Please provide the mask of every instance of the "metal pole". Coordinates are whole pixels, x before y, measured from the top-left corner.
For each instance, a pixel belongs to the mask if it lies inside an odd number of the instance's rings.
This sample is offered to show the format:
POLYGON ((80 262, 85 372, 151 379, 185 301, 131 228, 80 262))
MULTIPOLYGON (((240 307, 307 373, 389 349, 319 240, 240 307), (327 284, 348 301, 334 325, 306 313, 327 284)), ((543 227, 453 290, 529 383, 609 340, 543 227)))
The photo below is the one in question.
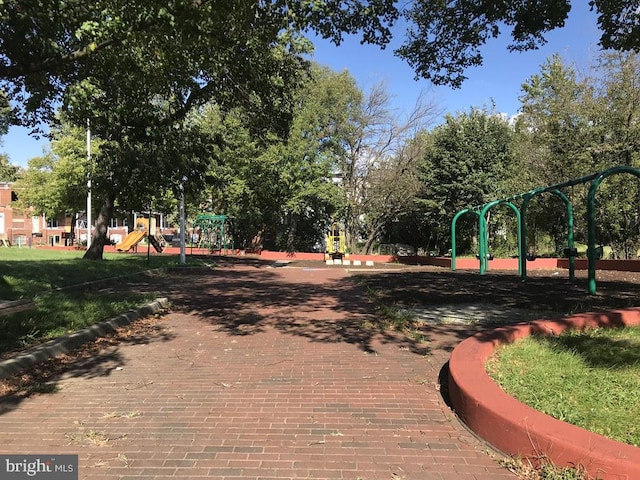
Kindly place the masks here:
POLYGON ((497 200, 485 204, 481 210, 479 222, 480 226, 479 238, 480 242, 480 274, 484 274, 488 269, 488 259, 487 257, 489 253, 488 242, 488 227, 486 219, 486 214, 492 207, 501 203, 501 200, 497 200))
POLYGON ((521 235, 518 255, 520 274, 522 281, 526 280, 527 274, 527 270, 526 259, 528 246, 527 245, 527 235, 526 214, 529 203, 533 195, 531 194, 524 194, 523 201, 521 206, 520 221, 520 227, 521 235))
POLYGON ((569 253, 568 257, 569 275, 570 280, 575 280, 575 257, 572 253, 574 246, 574 220, 572 203, 566 195, 561 190, 554 190, 550 192, 562 200, 566 208, 567 216, 567 245, 569 253))
POLYGON ((179 208, 180 212, 180 264, 182 265, 186 264, 185 245, 185 210, 184 187, 182 183, 180 185, 180 204, 179 208))
POLYGON ((590 187, 587 197, 588 242, 587 245, 588 269, 588 290, 591 295, 596 295, 596 250, 595 252, 596 236, 595 209, 595 196, 597 189, 604 177, 602 175, 592 181, 590 187))
POLYGON ((456 235, 456 225, 457 221, 461 216, 469 211, 469 209, 463 209, 457 213, 454 217, 452 221, 451 228, 451 246, 452 244, 451 253, 451 270, 456 272, 457 266, 456 235))
POLYGON ((151 233, 151 214, 152 216, 151 208, 149 208, 148 217, 147 239, 147 262, 149 265, 150 261, 150 257, 151 239, 150 241, 151 233))
POLYGON ((88 171, 87 190, 88 188, 87 197, 87 250, 91 245, 91 223, 92 225, 91 211, 92 207, 91 192, 92 185, 91 184, 91 151, 90 142, 91 138, 90 127, 90 121, 91 120, 87 119, 87 165, 88 171))
MULTIPOLYGON (((521 214, 517 207, 513 203, 509 201, 504 201, 500 203, 507 205, 514 213, 516 217, 517 229, 517 240, 518 248, 520 248, 522 236, 522 229, 521 214)), ((522 271, 520 263, 519 266, 519 275, 522 276, 522 271)))

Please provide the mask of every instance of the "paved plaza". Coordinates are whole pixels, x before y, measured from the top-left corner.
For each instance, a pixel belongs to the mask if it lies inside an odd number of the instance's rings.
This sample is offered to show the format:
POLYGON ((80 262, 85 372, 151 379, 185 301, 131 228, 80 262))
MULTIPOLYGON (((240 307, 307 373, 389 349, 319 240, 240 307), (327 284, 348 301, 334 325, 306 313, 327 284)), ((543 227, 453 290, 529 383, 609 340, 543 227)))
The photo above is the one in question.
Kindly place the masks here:
POLYGON ((117 344, 106 344, 97 356, 73 362, 42 389, 48 393, 0 400, 0 443, 2 454, 50 453, 79 455, 79 477, 85 479, 217 478, 222 479, 325 479, 498 480, 516 477, 498 464, 487 447, 461 425, 441 396, 439 378, 453 346, 468 333, 466 325, 432 324, 425 342, 379 327, 372 307, 345 268, 271 267, 265 264, 231 263, 215 269, 170 273, 149 288, 161 288, 172 303, 171 311, 155 320, 152 328, 117 344))

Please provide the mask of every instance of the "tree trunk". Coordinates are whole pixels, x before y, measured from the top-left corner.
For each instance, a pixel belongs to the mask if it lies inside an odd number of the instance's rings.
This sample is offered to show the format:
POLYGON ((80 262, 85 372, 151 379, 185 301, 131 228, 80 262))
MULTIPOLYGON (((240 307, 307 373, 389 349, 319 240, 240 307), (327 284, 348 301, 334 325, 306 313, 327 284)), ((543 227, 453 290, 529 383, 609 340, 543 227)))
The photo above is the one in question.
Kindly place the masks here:
POLYGON ((71 218, 70 232, 68 237, 68 241, 72 247, 75 243, 75 237, 76 233, 75 231, 77 214, 74 214, 71 218))
POLYGON ((84 259, 93 260, 102 260, 104 246, 109 243, 107 236, 108 227, 113 211, 113 200, 110 198, 106 198, 102 206, 101 206, 92 236, 91 245, 83 257, 84 259))
POLYGON ((295 243, 297 231, 298 219, 298 215, 292 214, 289 220, 289 227, 287 235, 287 253, 295 253, 295 243))
POLYGON ((358 221, 356 216, 349 210, 345 215, 344 226, 346 248, 347 246, 352 254, 358 252, 358 221))
POLYGON ((364 254, 366 255, 370 254, 370 252, 372 245, 380 231, 382 227, 382 225, 378 225, 374 227, 373 227, 370 232, 364 247, 364 254))

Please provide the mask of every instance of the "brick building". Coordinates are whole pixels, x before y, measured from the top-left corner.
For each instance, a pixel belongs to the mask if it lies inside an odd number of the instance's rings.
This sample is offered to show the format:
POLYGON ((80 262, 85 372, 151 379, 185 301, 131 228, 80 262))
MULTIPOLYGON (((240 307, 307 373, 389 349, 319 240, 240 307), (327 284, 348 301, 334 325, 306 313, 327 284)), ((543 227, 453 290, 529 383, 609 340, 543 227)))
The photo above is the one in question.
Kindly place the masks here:
MULTIPOLYGON (((15 207, 16 192, 12 189, 13 183, 9 182, 0 182, 0 245, 44 245, 55 246, 72 245, 80 243, 86 243, 87 234, 86 217, 80 217, 60 216, 54 219, 49 219, 42 215, 35 215, 29 211, 24 211, 15 207), (72 232, 75 238, 71 238, 72 232)), ((117 241, 126 236, 129 229, 121 219, 113 219, 107 235, 117 241)))

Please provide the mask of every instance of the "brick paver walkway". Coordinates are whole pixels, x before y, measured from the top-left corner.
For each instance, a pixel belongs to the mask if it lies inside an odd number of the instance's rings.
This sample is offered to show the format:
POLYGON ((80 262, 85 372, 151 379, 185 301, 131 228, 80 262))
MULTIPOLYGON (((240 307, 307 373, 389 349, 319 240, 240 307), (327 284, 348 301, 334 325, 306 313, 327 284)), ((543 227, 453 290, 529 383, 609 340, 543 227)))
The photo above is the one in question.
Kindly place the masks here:
POLYGON ((516 478, 490 458, 485 447, 461 426, 438 392, 438 375, 449 354, 452 340, 418 344, 400 335, 378 331, 372 311, 343 269, 269 268, 237 264, 205 274, 175 274, 163 280, 172 285, 173 312, 160 319, 155 334, 105 349, 100 356, 74 366, 56 380, 54 393, 0 402, 0 453, 78 453, 80 460, 80 478, 94 479, 195 477, 258 479, 278 478, 345 479, 486 480, 516 478))

